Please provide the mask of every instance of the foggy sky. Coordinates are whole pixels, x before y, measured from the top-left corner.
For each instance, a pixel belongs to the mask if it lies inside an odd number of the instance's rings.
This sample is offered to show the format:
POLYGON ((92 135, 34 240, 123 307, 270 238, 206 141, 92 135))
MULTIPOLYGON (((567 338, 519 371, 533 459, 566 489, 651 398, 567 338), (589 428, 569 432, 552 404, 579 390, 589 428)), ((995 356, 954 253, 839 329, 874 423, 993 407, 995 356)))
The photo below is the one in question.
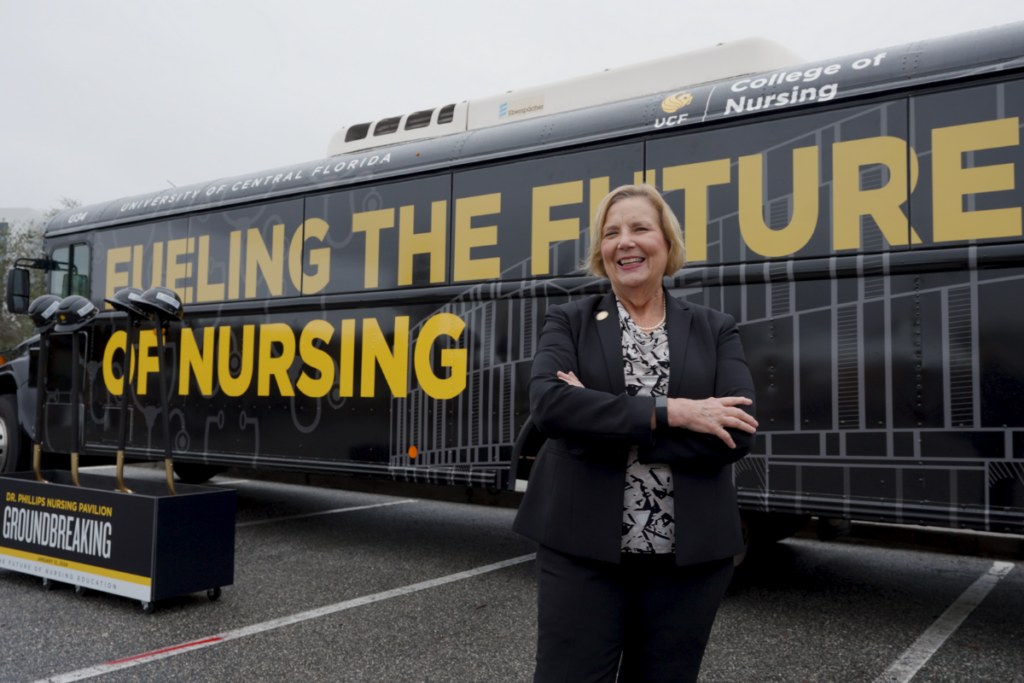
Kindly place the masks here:
POLYGON ((651 0, 646 3, 554 0, 345 2, 228 0, 139 3, 122 0, 31 2, 0 0, 0 207, 51 208, 62 195, 87 204, 322 158, 331 135, 340 127, 626 65, 755 35, 775 40, 810 61, 1024 20, 1024 4, 1018 0, 711 1, 651 0))

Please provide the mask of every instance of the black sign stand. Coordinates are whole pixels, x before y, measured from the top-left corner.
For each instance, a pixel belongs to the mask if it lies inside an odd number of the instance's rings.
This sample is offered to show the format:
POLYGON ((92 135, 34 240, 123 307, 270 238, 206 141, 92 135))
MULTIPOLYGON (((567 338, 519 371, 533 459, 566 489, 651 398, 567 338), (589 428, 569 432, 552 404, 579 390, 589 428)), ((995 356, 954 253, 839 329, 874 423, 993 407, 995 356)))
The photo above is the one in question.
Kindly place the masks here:
MULTIPOLYGON (((40 471, 43 428, 41 398, 38 404, 35 471, 0 476, 0 518, 0 567, 41 577, 47 589, 56 581, 73 584, 78 595, 94 590, 139 600, 145 613, 153 613, 156 601, 204 590, 212 601, 220 597, 221 587, 234 583, 235 490, 183 484, 176 489, 174 481, 163 333, 172 318, 155 311, 160 393, 164 429, 166 486, 154 481, 135 480, 129 490, 123 480, 124 451, 126 446, 131 371, 133 311, 113 304, 127 314, 121 414, 118 439, 117 490, 111 490, 109 478, 89 473, 79 475, 79 451, 84 442, 80 432, 79 404, 81 399, 80 334, 76 326, 72 331, 71 446, 71 471, 40 471)), ((39 395, 44 393, 47 356, 40 350, 39 395)), ((152 293, 161 300, 180 303, 169 289, 152 293)), ((148 306, 140 305, 137 315, 148 315, 148 306)), ((84 324, 73 319, 66 327, 84 324)))
POLYGON ((212 601, 220 597, 221 587, 234 583, 235 490, 183 484, 170 496, 163 481, 132 479, 132 495, 112 490, 109 476, 82 472, 77 486, 67 470, 45 470, 48 483, 36 482, 33 471, 0 475, 0 512, 4 528, 0 540, 0 568, 40 577, 48 589, 55 581, 73 585, 78 596, 92 590, 138 600, 146 613, 153 613, 157 601, 204 590, 212 601))

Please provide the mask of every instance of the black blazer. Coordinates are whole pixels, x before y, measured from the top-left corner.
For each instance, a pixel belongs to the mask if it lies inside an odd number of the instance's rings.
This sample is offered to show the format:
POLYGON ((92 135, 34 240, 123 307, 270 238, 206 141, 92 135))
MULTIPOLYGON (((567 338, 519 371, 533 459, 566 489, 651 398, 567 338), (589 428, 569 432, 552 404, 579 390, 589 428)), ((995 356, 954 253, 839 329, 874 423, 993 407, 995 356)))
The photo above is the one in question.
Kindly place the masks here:
MULTIPOLYGON (((688 565, 730 557, 744 550, 731 468, 725 467, 749 453, 754 436, 730 428, 737 449, 730 449, 718 438, 679 428, 650 428, 655 398, 629 396, 625 390, 620 326, 615 296, 610 293, 548 308, 529 385, 532 420, 549 439, 537 460, 512 529, 562 553, 613 563, 620 561, 626 459, 631 445, 638 444, 640 462, 670 464, 673 474, 677 565, 688 565), (572 387, 556 377, 556 371, 573 371, 586 388, 572 387)), ((733 317, 677 299, 665 292, 670 366, 669 397, 697 399, 728 396, 756 397, 733 317)), ((753 415, 754 405, 741 407, 753 415)))

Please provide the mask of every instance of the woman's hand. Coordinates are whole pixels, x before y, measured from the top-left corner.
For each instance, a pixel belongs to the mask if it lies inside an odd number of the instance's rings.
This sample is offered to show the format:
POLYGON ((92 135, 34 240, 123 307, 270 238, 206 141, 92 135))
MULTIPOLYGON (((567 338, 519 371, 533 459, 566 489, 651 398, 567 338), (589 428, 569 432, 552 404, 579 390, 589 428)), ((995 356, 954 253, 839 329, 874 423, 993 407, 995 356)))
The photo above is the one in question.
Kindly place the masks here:
POLYGON ((670 398, 667 402, 669 426, 685 428, 697 432, 716 436, 731 448, 735 448, 735 442, 725 428, 739 429, 751 434, 755 434, 758 423, 754 418, 736 406, 753 404, 750 399, 743 397, 712 397, 704 400, 697 400, 670 398))
POLYGON ((581 388, 585 388, 584 386, 576 376, 573 372, 565 373, 561 371, 557 371, 557 377, 572 386, 575 386, 581 388))

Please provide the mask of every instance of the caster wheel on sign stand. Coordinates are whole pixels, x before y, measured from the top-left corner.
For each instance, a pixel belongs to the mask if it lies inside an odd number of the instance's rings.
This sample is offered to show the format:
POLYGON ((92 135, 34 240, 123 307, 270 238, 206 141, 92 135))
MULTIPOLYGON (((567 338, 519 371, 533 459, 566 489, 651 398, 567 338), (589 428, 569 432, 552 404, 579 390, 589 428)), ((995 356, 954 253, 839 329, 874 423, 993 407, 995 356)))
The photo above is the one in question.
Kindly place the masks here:
POLYGON ((83 597, 87 595, 88 589, 82 586, 78 586, 76 584, 74 590, 75 595, 79 597, 83 597))
POLYGON ((51 579, 47 578, 42 578, 42 586, 45 591, 52 591, 55 587, 55 581, 51 579))
POLYGON ((140 602, 142 610, 145 614, 153 614, 156 608, 155 603, 143 601, 140 602))
POLYGON ((220 587, 216 587, 207 591, 207 595, 210 601, 217 601, 221 596, 222 592, 220 587))

